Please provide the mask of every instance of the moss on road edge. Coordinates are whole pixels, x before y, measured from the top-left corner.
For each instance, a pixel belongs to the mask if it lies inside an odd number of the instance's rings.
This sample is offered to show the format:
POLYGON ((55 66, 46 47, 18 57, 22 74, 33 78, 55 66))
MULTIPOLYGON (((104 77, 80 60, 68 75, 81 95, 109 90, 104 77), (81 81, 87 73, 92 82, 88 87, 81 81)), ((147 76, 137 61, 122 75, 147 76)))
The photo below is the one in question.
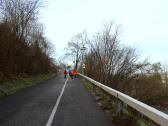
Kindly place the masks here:
POLYGON ((41 82, 43 82, 57 76, 57 74, 55 73, 51 73, 47 74, 42 74, 34 76, 30 76, 22 78, 20 78, 16 80, 8 80, 2 81, 1 79, 0 84, 0 98, 2 98, 9 95, 16 93, 16 92, 28 87, 30 87, 37 84, 41 82))

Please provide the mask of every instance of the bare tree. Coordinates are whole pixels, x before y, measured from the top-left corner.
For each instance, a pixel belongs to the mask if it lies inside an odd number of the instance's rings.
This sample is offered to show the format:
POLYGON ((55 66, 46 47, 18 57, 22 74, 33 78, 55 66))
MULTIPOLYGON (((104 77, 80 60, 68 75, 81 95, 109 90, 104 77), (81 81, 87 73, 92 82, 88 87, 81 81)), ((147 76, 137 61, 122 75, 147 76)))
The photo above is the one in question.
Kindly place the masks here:
POLYGON ((162 69, 163 69, 162 75, 160 76, 162 76, 162 80, 165 86, 164 89, 165 87, 165 94, 168 99, 168 65, 166 64, 165 63, 162 69))
POLYGON ((34 21, 35 22, 37 18, 37 15, 39 11, 39 7, 41 6, 41 2, 40 4, 39 0, 5 0, 0 0, 0 5, 1 13, 5 22, 8 22, 8 25, 10 25, 11 31, 17 35, 21 40, 27 37, 29 30, 30 32, 31 24, 32 26, 34 21))
POLYGON ((41 6, 40 0, 0 0, 0 17, 1 15, 0 26, 0 69, 1 73, 0 74, 8 78, 22 74, 30 74, 43 73, 47 72, 53 68, 55 68, 53 59, 51 57, 52 49, 53 45, 47 40, 43 33, 43 26, 38 21, 38 17, 39 9, 41 6))
POLYGON ((137 59, 138 61, 138 55, 136 54, 136 50, 130 47, 122 46, 120 45, 119 40, 119 29, 118 25, 117 27, 112 23, 110 23, 105 26, 104 30, 96 35, 91 42, 91 47, 89 55, 86 58, 87 63, 89 63, 86 68, 87 74, 92 73, 93 73, 92 69, 93 71, 94 69, 94 78, 106 84, 110 84, 109 86, 113 87, 116 89, 124 91, 126 86, 125 85, 125 84, 131 82, 133 78, 134 79, 136 74, 141 67, 143 67, 143 65, 138 64, 137 59), (90 65, 92 65, 91 69, 89 71, 90 65), (92 61, 87 61, 90 60, 92 61))
POLYGON ((80 61, 81 61, 82 56, 82 52, 81 49, 84 45, 85 47, 88 40, 87 34, 84 30, 84 32, 79 33, 73 37, 72 38, 68 43, 68 46, 65 48, 67 52, 66 53, 65 55, 68 56, 72 57, 74 62, 75 69, 77 69, 80 61))

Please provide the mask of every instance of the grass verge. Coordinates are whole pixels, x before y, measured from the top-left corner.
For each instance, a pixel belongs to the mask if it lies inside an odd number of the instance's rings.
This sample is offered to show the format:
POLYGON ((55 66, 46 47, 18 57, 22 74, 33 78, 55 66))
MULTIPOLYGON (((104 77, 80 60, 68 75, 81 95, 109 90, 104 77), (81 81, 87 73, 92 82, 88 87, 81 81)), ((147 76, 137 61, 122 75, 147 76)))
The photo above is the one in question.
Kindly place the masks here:
POLYGON ((28 87, 30 87, 39 83, 45 81, 54 77, 58 74, 54 73, 49 73, 47 74, 42 74, 34 76, 28 76, 23 78, 19 77, 18 79, 12 80, 0 80, 0 98, 16 93, 16 92, 28 87))

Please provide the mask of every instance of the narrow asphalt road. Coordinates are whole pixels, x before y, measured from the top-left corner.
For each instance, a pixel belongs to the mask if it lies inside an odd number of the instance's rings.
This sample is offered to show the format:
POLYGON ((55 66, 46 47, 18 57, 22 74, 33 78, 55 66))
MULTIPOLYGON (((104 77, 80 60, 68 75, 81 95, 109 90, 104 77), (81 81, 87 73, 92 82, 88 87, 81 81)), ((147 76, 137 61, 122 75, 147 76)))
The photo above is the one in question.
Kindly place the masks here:
POLYGON ((113 126, 112 123, 101 109, 96 103, 94 99, 85 89, 78 79, 73 80, 69 79, 66 85, 65 84, 65 80, 62 75, 58 77, 47 81, 32 87, 23 90, 17 93, 6 98, 0 100, 0 126, 46 126, 46 125, 53 110, 54 106, 56 106, 56 102, 60 97, 60 102, 59 102, 57 110, 54 117, 52 121, 52 126, 113 126), (64 84, 65 86, 64 93, 63 90, 64 84), (60 96, 61 92, 63 93, 61 98, 60 96))

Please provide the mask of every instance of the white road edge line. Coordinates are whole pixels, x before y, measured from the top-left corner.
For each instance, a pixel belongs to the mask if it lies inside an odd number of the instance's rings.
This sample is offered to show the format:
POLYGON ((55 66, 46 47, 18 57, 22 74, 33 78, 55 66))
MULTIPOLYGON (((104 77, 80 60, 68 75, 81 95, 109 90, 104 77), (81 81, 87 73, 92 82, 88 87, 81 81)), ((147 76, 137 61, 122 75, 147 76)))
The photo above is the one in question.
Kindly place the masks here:
POLYGON ((68 81, 68 77, 67 80, 66 80, 64 85, 58 98, 55 105, 49 118, 46 124, 46 126, 51 126, 53 120, 58 107, 60 101, 64 91, 66 85, 68 81))

